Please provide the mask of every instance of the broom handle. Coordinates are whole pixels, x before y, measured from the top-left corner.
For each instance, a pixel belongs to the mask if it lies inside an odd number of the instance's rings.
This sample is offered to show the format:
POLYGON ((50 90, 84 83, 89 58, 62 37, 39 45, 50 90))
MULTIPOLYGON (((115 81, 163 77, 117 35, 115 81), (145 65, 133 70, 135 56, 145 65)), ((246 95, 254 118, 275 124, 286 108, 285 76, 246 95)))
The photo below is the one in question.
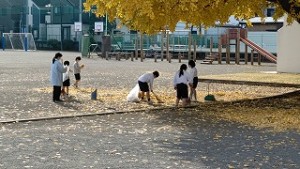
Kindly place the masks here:
POLYGON ((209 91, 210 91, 209 87, 210 85, 210 81, 208 84, 208 94, 209 96, 209 91))
POLYGON ((153 92, 152 92, 154 96, 155 96, 157 100, 162 100, 153 92))

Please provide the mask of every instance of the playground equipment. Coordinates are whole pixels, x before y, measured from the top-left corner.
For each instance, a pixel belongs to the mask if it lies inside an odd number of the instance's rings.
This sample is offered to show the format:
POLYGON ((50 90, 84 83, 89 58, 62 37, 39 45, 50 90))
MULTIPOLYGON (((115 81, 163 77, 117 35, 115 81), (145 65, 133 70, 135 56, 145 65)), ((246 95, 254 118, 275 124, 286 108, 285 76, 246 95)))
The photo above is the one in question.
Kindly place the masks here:
POLYGON ((195 60, 200 57, 201 59, 205 54, 205 60, 201 63, 206 64, 211 64, 217 60, 219 65, 225 62, 228 64, 232 61, 239 65, 242 61, 246 64, 251 61, 252 66, 255 60, 257 61, 259 66, 263 57, 273 63, 276 63, 277 59, 274 55, 261 47, 252 41, 248 39, 248 33, 246 29, 236 28, 222 28, 219 34, 203 35, 199 35, 193 34, 189 31, 180 31, 176 32, 163 31, 160 33, 155 35, 135 34, 120 34, 112 35, 113 40, 111 46, 115 46, 112 51, 108 51, 108 59, 115 56, 118 61, 123 57, 127 60, 130 56, 132 61, 140 59, 141 63, 147 58, 154 58, 154 62, 157 62, 159 58, 162 62, 166 59, 170 64, 173 58, 177 58, 180 63, 182 59, 195 60), (245 45, 245 49, 240 49, 245 45), (231 50, 235 48, 235 52, 231 50))
POLYGON ((162 62, 166 59, 169 63, 173 59, 177 57, 179 59, 179 63, 185 57, 196 60, 196 55, 198 50, 196 43, 199 35, 191 35, 190 31, 180 31, 176 33, 167 31, 164 31, 156 35, 134 34, 118 34, 112 35, 112 46, 116 46, 112 50, 113 53, 120 52, 134 52, 134 60, 140 58, 142 62, 147 58, 154 58, 155 63, 159 58, 162 62))
POLYGON ((210 49, 210 53, 205 59, 202 63, 203 64, 212 64, 213 61, 218 60, 218 63, 221 64, 223 59, 222 57, 223 52, 222 47, 225 46, 226 48, 226 59, 225 59, 227 64, 230 64, 231 58, 231 51, 230 49, 233 44, 235 47, 235 57, 234 59, 236 64, 240 64, 241 59, 240 54, 240 42, 244 43, 245 45, 244 56, 244 60, 245 64, 248 64, 248 47, 252 49, 251 52, 251 65, 253 65, 254 59, 254 52, 256 52, 258 56, 257 59, 259 66, 261 63, 261 57, 265 57, 268 60, 273 63, 277 63, 277 57, 275 56, 271 53, 264 49, 247 38, 247 30, 245 29, 235 28, 231 28, 226 30, 226 34, 221 35, 219 38, 218 48, 218 52, 212 52, 212 48, 213 40, 211 37, 210 44, 211 42, 210 49))

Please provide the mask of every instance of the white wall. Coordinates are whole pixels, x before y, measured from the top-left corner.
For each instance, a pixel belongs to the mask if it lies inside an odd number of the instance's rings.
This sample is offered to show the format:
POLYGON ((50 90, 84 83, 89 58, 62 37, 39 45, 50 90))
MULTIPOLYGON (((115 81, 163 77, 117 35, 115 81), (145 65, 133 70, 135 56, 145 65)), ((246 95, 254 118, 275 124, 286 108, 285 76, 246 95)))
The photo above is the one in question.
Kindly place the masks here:
POLYGON ((283 27, 279 30, 278 31, 278 43, 277 48, 278 52, 277 63, 277 71, 279 72, 296 73, 300 73, 300 45, 299 41, 300 37, 300 24, 299 24, 295 22, 291 25, 287 25, 286 22, 285 22, 283 27))

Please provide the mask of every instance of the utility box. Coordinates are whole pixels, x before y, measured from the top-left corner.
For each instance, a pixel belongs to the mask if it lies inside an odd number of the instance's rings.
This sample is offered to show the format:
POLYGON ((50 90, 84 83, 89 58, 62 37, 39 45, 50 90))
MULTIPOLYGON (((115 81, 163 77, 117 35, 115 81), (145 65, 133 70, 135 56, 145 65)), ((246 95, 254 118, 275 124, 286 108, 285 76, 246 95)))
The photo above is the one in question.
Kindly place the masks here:
POLYGON ((89 52, 90 40, 90 39, 88 34, 84 34, 82 41, 81 51, 82 57, 87 57, 89 52))

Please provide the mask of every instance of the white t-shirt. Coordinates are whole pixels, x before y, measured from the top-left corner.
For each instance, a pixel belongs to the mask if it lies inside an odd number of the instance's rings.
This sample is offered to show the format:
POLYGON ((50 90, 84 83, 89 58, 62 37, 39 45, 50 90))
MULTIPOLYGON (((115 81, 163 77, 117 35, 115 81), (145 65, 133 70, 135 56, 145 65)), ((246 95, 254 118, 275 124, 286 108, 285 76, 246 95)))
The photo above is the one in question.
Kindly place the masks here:
POLYGON ((196 67, 192 68, 189 69, 189 74, 190 74, 192 78, 197 77, 198 77, 198 75, 196 67))
POLYGON ((149 83, 150 85, 150 90, 153 90, 153 88, 154 74, 152 73, 146 73, 144 74, 138 78, 138 81, 146 83, 149 83))
POLYGON ((70 74, 69 76, 70 70, 69 66, 65 66, 63 67, 67 70, 64 74, 63 72, 63 81, 65 81, 69 79, 70 79, 70 74))
POLYGON ((183 76, 182 74, 179 78, 179 75, 180 71, 177 71, 175 74, 173 83, 175 88, 177 84, 179 84, 183 83, 187 85, 192 82, 189 81, 191 81, 189 73, 187 71, 183 71, 183 76))
POLYGON ((76 74, 80 73, 80 67, 79 63, 75 61, 74 66, 74 74, 76 74))

